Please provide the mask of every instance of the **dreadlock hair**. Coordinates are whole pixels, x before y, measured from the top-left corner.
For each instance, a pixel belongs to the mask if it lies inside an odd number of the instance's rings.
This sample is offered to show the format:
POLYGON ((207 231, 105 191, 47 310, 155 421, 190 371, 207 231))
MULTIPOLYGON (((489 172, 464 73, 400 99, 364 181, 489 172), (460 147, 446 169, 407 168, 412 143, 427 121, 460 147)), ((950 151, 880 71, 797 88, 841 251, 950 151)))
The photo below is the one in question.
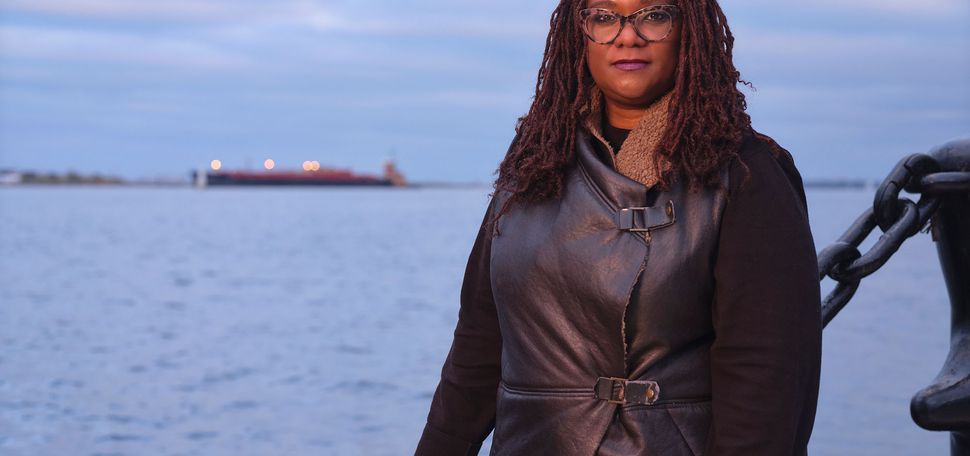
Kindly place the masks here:
MULTIPOLYGON (((758 134, 752 130, 744 94, 737 87, 738 82, 752 86, 741 78, 733 63, 733 36, 717 0, 678 0, 682 21, 679 61, 668 116, 668 126, 652 156, 657 169, 661 171, 656 186, 665 191, 678 176, 686 178, 689 190, 719 185, 718 170, 723 163, 737 156, 746 133, 758 134)), ((517 120, 514 139, 497 170, 499 174, 490 197, 503 190, 511 194, 491 221, 493 235, 499 234, 496 221, 515 204, 540 202, 561 195, 567 170, 575 157, 575 139, 582 108, 589 105, 595 83, 587 66, 586 53, 587 39, 580 26, 578 14, 586 0, 561 0, 552 14, 542 63, 538 73, 535 96, 528 113, 517 120)))

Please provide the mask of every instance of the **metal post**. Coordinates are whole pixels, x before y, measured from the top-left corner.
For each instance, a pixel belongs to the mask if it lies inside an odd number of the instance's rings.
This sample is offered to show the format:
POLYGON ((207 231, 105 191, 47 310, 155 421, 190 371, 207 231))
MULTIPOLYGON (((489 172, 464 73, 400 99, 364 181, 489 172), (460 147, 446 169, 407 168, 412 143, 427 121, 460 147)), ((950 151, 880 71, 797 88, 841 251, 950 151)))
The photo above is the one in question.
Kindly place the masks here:
MULTIPOLYGON (((951 344, 949 353, 943 367, 931 385, 918 392, 911 401, 911 415, 916 424, 927 430, 951 432, 951 455, 970 456, 970 191, 940 191, 940 205, 932 221, 933 238, 936 242, 939 256, 951 304, 951 344)), ((939 163, 943 173, 970 172, 970 140, 947 144, 931 153, 939 163)), ((940 189, 965 188, 966 183, 940 181, 923 184, 940 189)))

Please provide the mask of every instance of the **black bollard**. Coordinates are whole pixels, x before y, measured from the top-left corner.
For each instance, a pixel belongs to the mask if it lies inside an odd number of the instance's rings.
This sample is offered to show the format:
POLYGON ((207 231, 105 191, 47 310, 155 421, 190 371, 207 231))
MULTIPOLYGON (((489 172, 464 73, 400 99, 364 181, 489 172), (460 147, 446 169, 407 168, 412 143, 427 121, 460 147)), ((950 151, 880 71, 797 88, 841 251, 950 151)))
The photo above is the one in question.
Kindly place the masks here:
POLYGON ((940 165, 940 173, 927 176, 917 186, 925 193, 938 193, 940 204, 931 221, 933 238, 936 242, 939 256, 951 304, 951 345, 946 361, 931 385, 916 393, 911 401, 911 415, 916 424, 927 430, 951 432, 951 455, 970 456, 970 178, 970 139, 947 144, 937 149, 931 154, 940 165))

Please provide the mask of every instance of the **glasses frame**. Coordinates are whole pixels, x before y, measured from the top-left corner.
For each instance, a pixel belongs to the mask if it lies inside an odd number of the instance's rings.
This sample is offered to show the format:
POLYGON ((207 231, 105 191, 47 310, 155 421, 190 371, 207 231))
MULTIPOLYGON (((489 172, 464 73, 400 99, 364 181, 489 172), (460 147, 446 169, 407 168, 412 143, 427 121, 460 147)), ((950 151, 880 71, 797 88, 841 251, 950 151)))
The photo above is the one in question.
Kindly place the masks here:
POLYGON ((673 22, 679 18, 681 11, 677 5, 668 5, 656 5, 643 8, 634 12, 629 15, 623 15, 609 9, 596 7, 582 9, 578 11, 581 29, 588 39, 598 44, 609 45, 613 44, 620 35, 627 22, 632 22, 634 31, 640 38, 649 43, 663 41, 669 36, 673 29, 673 22), (588 30, 586 25, 588 17, 595 11, 605 11, 619 18, 620 25, 615 36, 611 39, 605 42, 597 41, 588 30), (653 40, 644 36, 635 25, 639 16, 660 10, 671 14, 671 22, 670 27, 665 35, 659 39, 653 40))

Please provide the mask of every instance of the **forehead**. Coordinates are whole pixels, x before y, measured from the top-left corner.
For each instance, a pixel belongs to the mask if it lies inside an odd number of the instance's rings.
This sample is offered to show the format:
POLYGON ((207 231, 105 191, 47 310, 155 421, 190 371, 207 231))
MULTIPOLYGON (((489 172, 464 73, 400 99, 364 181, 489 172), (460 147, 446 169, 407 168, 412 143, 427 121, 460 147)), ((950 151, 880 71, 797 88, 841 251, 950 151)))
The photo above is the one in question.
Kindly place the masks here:
POLYGON ((615 8, 619 6, 636 7, 636 8, 675 3, 670 0, 592 0, 588 0, 586 7, 591 8, 595 7, 610 8, 615 8))

